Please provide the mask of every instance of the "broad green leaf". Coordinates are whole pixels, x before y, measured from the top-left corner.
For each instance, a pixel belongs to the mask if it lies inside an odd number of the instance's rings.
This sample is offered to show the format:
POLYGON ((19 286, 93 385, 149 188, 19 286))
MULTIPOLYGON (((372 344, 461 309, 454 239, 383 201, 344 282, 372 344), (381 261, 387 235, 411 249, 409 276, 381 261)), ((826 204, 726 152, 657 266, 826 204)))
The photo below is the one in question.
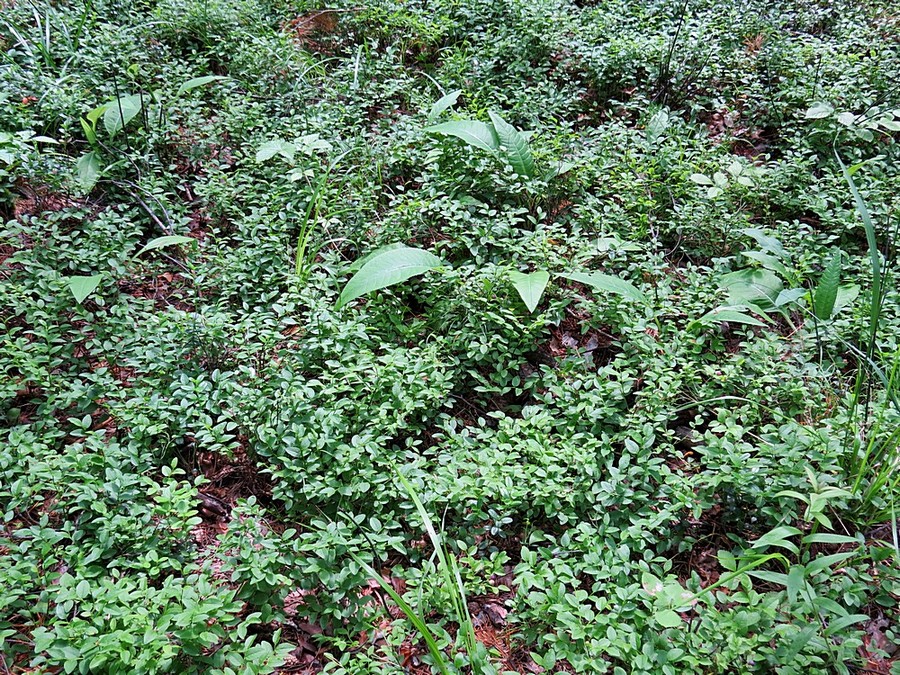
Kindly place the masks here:
POLYGON ((775 546, 784 548, 796 554, 799 552, 797 546, 788 539, 803 533, 800 530, 791 526, 780 526, 771 530, 760 537, 752 543, 751 548, 755 549, 770 546, 775 546))
POLYGON ((528 143, 519 131, 509 124, 497 113, 489 110, 489 116, 493 124, 494 129, 501 144, 505 149, 507 158, 513 168, 519 176, 533 178, 536 174, 534 160, 528 143))
POLYGON ((727 305, 752 305, 757 306, 764 310, 773 306, 775 301, 783 288, 781 280, 771 271, 764 269, 744 269, 724 275, 720 278, 720 285, 727 293, 727 305))
POLYGON ((546 172, 544 176, 544 181, 549 181, 568 172, 577 165, 576 162, 560 161, 546 172))
POLYGON ((455 90, 443 96, 434 103, 428 115, 427 119, 429 124, 433 124, 440 116, 445 111, 455 105, 461 93, 461 90, 455 90))
POLYGON ((138 95, 124 95, 106 104, 103 115, 104 125, 110 137, 114 136, 121 130, 136 116, 140 113, 142 106, 142 97, 138 95))
POLYGON ((529 311, 533 313, 539 303, 550 278, 549 272, 542 270, 538 270, 527 274, 516 271, 510 272, 510 279, 529 311))
POLYGON ((268 160, 277 155, 280 155, 292 163, 296 152, 296 145, 279 138, 265 142, 258 150, 255 157, 257 162, 263 162, 268 160))
POLYGON ((857 555, 857 550, 817 557, 806 566, 810 575, 813 575, 849 558, 857 555))
POLYGON ((852 625, 870 620, 869 616, 865 614, 853 614, 829 621, 828 626, 825 632, 826 636, 839 635, 845 637, 843 631, 852 625))
POLYGON ((197 241, 189 237, 177 235, 168 235, 153 239, 149 242, 133 256, 136 258, 149 251, 175 245, 190 243, 197 241))
POLYGON ((778 256, 783 256, 785 252, 782 243, 776 238, 766 234, 761 230, 757 228, 745 228, 740 231, 754 239, 764 251, 774 254, 778 256))
POLYGON ((689 176, 690 180, 699 185, 706 186, 711 186, 714 184, 711 178, 703 174, 698 173, 694 173, 689 176))
POLYGON ((831 613, 837 616, 848 616, 849 612, 845 607, 830 598, 823 596, 817 596, 812 599, 812 604, 817 608, 831 613))
POLYGON ((648 301, 645 295, 631 283, 618 277, 612 276, 597 272, 587 273, 573 272, 575 273, 559 274, 557 275, 574 281, 588 285, 597 290, 604 291, 622 296, 628 299, 647 304, 648 301))
POLYGON ((210 75, 208 76, 204 76, 193 78, 187 81, 180 86, 177 92, 178 95, 180 95, 215 81, 227 79, 225 76, 210 75))
POLYGON ((480 121, 456 120, 428 127, 423 130, 427 133, 453 136, 459 138, 471 146, 493 153, 499 149, 499 140, 493 126, 480 121))
POLYGON ((91 191, 102 174, 100 163, 96 152, 92 151, 81 156, 76 163, 77 179, 79 185, 86 193, 91 191))
POLYGON ((670 125, 670 121, 668 113, 664 110, 658 110, 649 121, 646 128, 646 138, 650 144, 656 143, 663 135, 670 125))
POLYGON ((842 262, 841 250, 837 250, 824 271, 816 287, 812 306, 814 315, 820 320, 830 319, 833 313, 837 298, 842 262))
POLYGON ((805 586, 805 569, 803 565, 792 565, 788 573, 786 586, 789 602, 794 603, 799 592, 805 586))
POLYGON ((365 294, 400 283, 414 276, 420 275, 443 264, 440 258, 426 251, 420 249, 404 246, 404 247, 388 249, 368 260, 354 275, 345 286, 337 302, 338 308, 365 294))
POLYGON ((407 248, 407 245, 401 242, 396 242, 376 249, 359 258, 350 265, 349 270, 351 272, 355 272, 358 270, 370 260, 390 250, 402 248, 407 248))
POLYGON ((830 104, 823 102, 817 102, 807 109, 804 116, 808 119, 821 119, 829 116, 834 112, 834 108, 830 104))
POLYGON ((808 290, 801 288, 795 289, 785 289, 780 292, 774 303, 775 307, 781 307, 788 304, 793 303, 808 295, 808 290))
POLYGON ((780 663, 790 663, 819 631, 817 625, 810 625, 797 633, 791 641, 791 642, 778 648, 776 654, 780 663))
POLYGON ((785 266, 778 257, 760 251, 753 250, 741 252, 743 256, 758 262, 765 268, 781 274, 787 276, 788 272, 785 266))
POLYGON ((102 274, 87 276, 72 276, 67 279, 69 288, 77 303, 80 304, 96 289, 102 280, 102 274))
POLYGON ((766 324, 760 320, 738 309, 731 307, 718 307, 704 315, 691 324, 710 325, 723 322, 741 324, 761 327, 765 327, 766 324))
POLYGON ((833 316, 839 312, 845 307, 850 305, 858 296, 860 292, 860 287, 855 284, 851 284, 847 285, 841 286, 838 289, 837 296, 834 309, 832 314, 833 316))
POLYGON ((804 544, 822 543, 827 544, 862 544, 863 542, 859 538, 846 535, 833 534, 827 533, 818 533, 807 535, 801 539, 804 544))
POLYGON ((665 628, 675 628, 683 624, 683 622, 680 616, 674 611, 670 609, 661 609, 653 615, 654 620, 661 626, 665 628))

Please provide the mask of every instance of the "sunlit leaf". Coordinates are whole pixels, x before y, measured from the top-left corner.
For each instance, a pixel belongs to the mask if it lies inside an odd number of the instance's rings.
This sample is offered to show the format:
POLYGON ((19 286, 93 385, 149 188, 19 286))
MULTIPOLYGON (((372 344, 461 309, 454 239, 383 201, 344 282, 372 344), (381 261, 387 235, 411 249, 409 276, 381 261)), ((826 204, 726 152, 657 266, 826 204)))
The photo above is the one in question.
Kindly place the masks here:
POLYGON ((471 146, 490 152, 496 152, 499 148, 500 143, 493 126, 480 121, 462 120, 456 120, 425 128, 425 133, 453 136, 459 138, 471 146))
POLYGON ((342 292, 336 306, 341 307, 362 295, 400 283, 442 265, 444 261, 429 252, 415 248, 405 246, 396 248, 389 248, 368 260, 347 283, 342 292))
POLYGON ((264 142, 257 151, 255 158, 257 162, 264 162, 279 154, 291 163, 293 161, 297 149, 295 144, 287 142, 279 138, 264 142))
POLYGON ((94 292, 102 280, 102 274, 87 276, 72 276, 67 279, 69 288, 77 303, 80 304, 89 296, 94 292))
POLYGON ((575 273, 559 274, 558 276, 591 286, 595 289, 622 296, 628 299, 647 304, 647 298, 639 289, 629 282, 618 277, 597 272, 587 273, 573 272, 575 273))
POLYGON ((829 116, 834 112, 834 108, 830 104, 823 102, 817 102, 807 109, 804 116, 808 119, 821 119, 829 116))
POLYGON ((542 270, 538 270, 527 274, 516 271, 510 272, 510 279, 529 311, 533 313, 539 303, 549 281, 551 275, 546 271, 542 270))
POLYGON ((445 111, 455 105, 461 93, 461 90, 455 90, 443 96, 434 103, 428 115, 427 119, 429 124, 433 124, 440 116, 445 111))
POLYGON ((109 135, 113 137, 120 131, 135 117, 140 113, 142 106, 142 97, 138 95, 125 95, 113 100, 107 104, 103 113, 103 117, 104 125, 109 135))
POLYGON ((149 251, 158 249, 170 246, 195 242, 196 240, 189 237, 177 235, 168 235, 153 239, 135 254, 135 258, 149 251))

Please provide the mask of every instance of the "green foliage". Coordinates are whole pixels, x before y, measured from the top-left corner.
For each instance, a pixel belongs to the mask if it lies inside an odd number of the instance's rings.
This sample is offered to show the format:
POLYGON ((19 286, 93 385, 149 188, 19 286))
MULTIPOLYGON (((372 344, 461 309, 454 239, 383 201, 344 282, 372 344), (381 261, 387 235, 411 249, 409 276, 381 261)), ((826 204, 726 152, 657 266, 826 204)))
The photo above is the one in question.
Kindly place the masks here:
POLYGON ((337 306, 340 307, 365 294, 397 284, 436 268, 443 264, 440 258, 426 251, 406 246, 401 247, 389 246, 371 253, 347 283, 338 300, 337 306))
POLYGON ((900 204, 897 20, 886 3, 676 3, 444 0, 314 4, 248 0, 4 4, 0 25, 0 415, 0 672, 258 673, 311 670, 358 675, 430 668, 435 672, 720 673, 835 673, 887 669, 898 638, 897 506, 900 487, 900 324, 895 223, 900 204))

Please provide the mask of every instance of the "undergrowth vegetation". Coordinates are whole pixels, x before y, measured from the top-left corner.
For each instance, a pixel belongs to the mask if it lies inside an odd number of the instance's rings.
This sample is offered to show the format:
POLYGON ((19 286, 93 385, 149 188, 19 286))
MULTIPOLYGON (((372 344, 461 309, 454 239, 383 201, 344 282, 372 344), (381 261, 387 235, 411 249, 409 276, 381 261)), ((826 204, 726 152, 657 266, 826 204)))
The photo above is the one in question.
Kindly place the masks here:
POLYGON ((0 325, 0 673, 661 673, 897 673, 900 444, 900 300, 895 253, 900 214, 900 19, 890 2, 622 0, 140 0, 0 2, 0 325))

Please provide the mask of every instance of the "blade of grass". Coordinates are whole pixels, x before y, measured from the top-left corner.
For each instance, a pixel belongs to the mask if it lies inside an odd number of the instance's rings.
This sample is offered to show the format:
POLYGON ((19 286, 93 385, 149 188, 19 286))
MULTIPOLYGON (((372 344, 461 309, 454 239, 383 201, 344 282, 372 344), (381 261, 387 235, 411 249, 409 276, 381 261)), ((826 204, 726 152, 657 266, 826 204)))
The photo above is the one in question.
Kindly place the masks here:
POLYGON ((436 530, 431 519, 430 515, 419 497, 415 489, 405 476, 398 469, 397 476, 409 495, 415 506, 438 557, 440 570, 444 582, 444 586, 451 598, 452 603, 467 652, 474 667, 478 652, 476 636, 466 600, 464 586, 456 560, 445 548, 441 536, 436 530))
POLYGON ((373 578, 377 581, 382 588, 421 634, 435 662, 436 666, 443 675, 452 675, 447 667, 444 656, 436 642, 433 634, 425 622, 412 608, 374 568, 352 552, 348 552, 355 562, 359 565, 373 578))
POLYGON ((875 346, 882 302, 882 282, 881 263, 876 234, 869 210, 856 185, 851 172, 844 164, 835 149, 835 156, 854 199, 857 211, 860 215, 865 230, 872 273, 872 295, 870 307, 869 328, 869 341, 867 347, 867 354, 871 357, 875 346))

